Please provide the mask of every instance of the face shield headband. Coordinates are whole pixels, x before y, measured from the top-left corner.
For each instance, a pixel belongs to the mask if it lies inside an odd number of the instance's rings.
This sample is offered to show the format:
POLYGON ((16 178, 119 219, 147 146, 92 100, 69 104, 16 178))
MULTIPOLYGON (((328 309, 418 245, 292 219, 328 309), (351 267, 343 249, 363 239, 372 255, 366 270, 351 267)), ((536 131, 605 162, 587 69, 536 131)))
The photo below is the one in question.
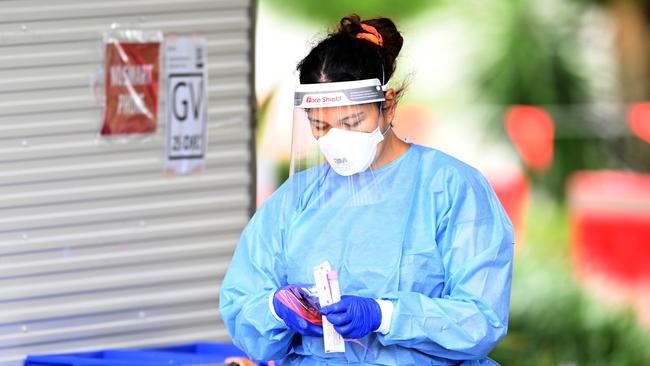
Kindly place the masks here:
POLYGON ((294 107, 304 109, 357 105, 385 101, 384 91, 386 90, 386 85, 382 85, 378 78, 362 80, 341 82, 306 84, 298 84, 294 96, 294 107))

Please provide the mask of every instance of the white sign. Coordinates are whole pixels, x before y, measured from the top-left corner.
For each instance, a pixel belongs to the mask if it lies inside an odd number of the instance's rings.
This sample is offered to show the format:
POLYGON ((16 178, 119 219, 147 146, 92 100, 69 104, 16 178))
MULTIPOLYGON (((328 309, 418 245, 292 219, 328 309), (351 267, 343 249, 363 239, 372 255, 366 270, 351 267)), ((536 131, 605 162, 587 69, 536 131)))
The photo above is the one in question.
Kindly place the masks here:
POLYGON ((208 79, 207 70, 206 45, 205 38, 191 37, 176 37, 166 41, 165 57, 166 65, 165 69, 167 86, 166 107, 166 172, 172 174, 184 174, 201 172, 204 168, 204 159, 207 145, 206 126, 208 101, 207 94, 207 85, 208 79))

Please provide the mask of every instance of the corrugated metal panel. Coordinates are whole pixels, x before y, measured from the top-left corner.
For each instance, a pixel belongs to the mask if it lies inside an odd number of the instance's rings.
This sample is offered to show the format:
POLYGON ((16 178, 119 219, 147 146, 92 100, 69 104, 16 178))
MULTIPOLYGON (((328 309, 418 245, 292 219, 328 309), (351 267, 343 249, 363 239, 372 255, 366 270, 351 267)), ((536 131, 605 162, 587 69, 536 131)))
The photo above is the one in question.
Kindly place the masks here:
POLYGON ((227 336, 218 314, 218 288, 239 234, 248 219, 253 202, 252 99, 252 35, 254 3, 248 0, 0 0, 0 366, 19 365, 24 354, 66 352, 113 347, 134 347, 206 340, 225 340, 227 336), (210 81, 207 168, 203 175, 167 178, 162 174, 164 125, 160 125, 156 136, 128 141, 105 141, 97 137, 100 112, 90 90, 90 78, 100 65, 100 35, 114 23, 179 34, 202 32, 207 38, 210 81))

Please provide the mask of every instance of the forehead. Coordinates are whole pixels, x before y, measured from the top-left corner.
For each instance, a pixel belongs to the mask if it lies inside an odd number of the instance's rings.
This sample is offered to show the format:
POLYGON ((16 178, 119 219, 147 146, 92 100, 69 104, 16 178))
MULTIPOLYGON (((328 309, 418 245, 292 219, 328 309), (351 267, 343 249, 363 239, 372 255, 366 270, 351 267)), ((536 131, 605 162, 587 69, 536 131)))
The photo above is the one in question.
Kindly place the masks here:
POLYGON ((317 118, 321 117, 328 118, 342 118, 362 113, 366 115, 376 112, 378 108, 375 103, 370 103, 368 104, 364 104, 345 106, 329 107, 315 108, 305 109, 305 111, 310 118, 317 118))

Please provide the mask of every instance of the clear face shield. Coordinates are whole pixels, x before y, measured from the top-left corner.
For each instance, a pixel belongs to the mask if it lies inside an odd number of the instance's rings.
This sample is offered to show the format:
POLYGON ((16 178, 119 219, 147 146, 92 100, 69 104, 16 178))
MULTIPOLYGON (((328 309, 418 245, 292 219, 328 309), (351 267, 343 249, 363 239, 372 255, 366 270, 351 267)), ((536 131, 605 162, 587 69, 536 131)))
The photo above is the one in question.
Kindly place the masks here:
POLYGON ((312 204, 323 205, 355 205, 370 204, 380 198, 380 191, 373 164, 381 152, 381 143, 389 126, 384 120, 382 109, 385 100, 383 87, 378 79, 356 81, 298 85, 295 92, 290 171, 290 183, 293 194, 298 195, 308 193, 312 204))

